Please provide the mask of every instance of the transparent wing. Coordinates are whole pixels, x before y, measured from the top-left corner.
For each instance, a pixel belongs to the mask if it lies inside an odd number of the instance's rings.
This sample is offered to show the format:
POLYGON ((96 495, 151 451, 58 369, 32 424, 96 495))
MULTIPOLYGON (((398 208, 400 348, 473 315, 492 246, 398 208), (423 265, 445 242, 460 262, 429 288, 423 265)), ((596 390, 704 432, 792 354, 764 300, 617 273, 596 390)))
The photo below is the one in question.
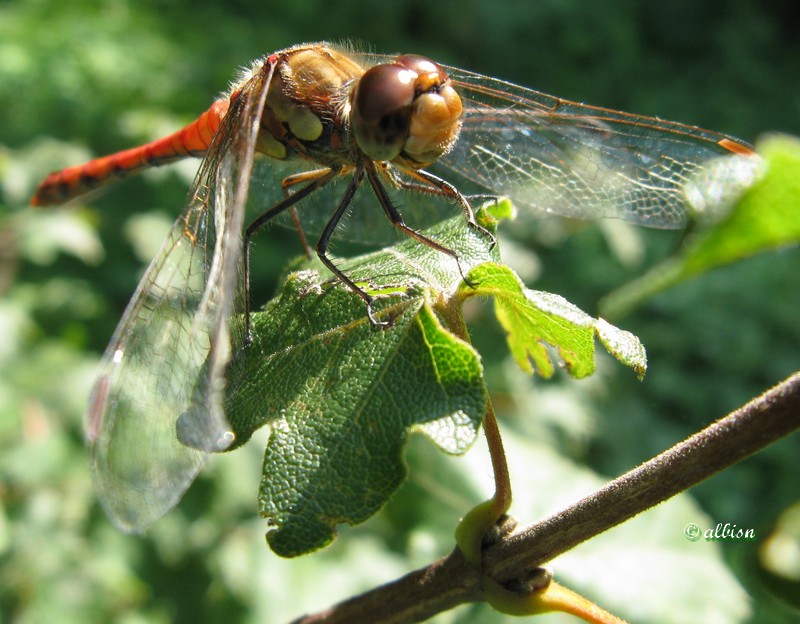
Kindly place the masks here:
POLYGON ((750 148, 735 139, 687 125, 574 103, 481 75, 454 68, 446 68, 463 98, 465 108, 462 132, 454 149, 440 159, 439 163, 496 194, 509 196, 535 217, 550 214, 579 218, 615 217, 650 227, 679 228, 698 207, 692 199, 706 190, 697 185, 710 183, 707 172, 713 169, 715 180, 724 175, 748 184, 759 165, 750 148), (730 156, 730 166, 720 167, 710 164, 723 156, 730 156))
POLYGON ((230 317, 241 304, 242 229, 257 132, 273 67, 267 64, 243 89, 226 116, 200 168, 189 196, 188 208, 178 220, 141 281, 103 358, 101 372, 93 391, 87 423, 87 438, 91 451, 94 484, 102 504, 112 521, 124 531, 139 532, 175 505, 195 477, 208 453, 225 449, 233 439, 223 411, 224 373, 231 351, 230 317))

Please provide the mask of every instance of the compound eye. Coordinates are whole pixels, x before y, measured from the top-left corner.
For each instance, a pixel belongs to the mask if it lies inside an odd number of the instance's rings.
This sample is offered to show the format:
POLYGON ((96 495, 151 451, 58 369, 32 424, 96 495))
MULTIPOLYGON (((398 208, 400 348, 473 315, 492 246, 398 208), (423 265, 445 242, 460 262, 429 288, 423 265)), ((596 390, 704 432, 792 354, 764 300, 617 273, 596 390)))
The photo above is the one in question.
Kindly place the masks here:
POLYGON ((425 57, 418 55, 407 54, 399 56, 394 62, 414 72, 417 76, 417 90, 423 92, 437 89, 447 82, 448 76, 445 70, 435 62, 425 57))
POLYGON ((415 96, 417 74, 410 68, 397 64, 384 64, 369 68, 360 79, 354 92, 351 122, 356 141, 359 147, 369 158, 379 161, 390 161, 402 152, 409 130, 411 112, 415 96))

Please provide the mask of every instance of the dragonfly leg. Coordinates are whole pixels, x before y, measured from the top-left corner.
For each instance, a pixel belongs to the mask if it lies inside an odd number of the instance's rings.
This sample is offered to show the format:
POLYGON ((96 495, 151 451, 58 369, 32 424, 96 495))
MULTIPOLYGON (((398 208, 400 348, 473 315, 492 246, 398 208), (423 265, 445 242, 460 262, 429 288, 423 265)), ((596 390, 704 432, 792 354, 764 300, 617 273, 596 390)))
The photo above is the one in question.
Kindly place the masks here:
POLYGON ((468 202, 490 202, 497 206, 501 197, 502 196, 491 194, 487 194, 480 193, 476 194, 464 195, 468 202))
POLYGON ((358 188, 363 180, 364 170, 361 166, 355 169, 353 177, 346 190, 336 210, 326 225, 316 245, 317 255, 322 263, 343 283, 366 303, 368 319, 373 326, 388 326, 388 322, 380 321, 375 317, 372 305, 375 299, 361 288, 343 272, 339 269, 327 255, 328 244, 333 233, 350 204, 358 188))
MULTIPOLYGON (((412 238, 452 258, 456 261, 461 276, 465 283, 474 288, 476 285, 465 277, 457 252, 425 236, 406 225, 401 214, 393 203, 382 183, 374 166, 367 166, 367 175, 370 183, 380 203, 393 226, 412 238)), ((475 227, 485 232, 494 241, 494 236, 475 221, 468 203, 466 205, 475 227)))
MULTIPOLYGON (((290 216, 296 231, 300 239, 301 245, 305 253, 306 257, 310 259, 312 256, 312 250, 308 242, 301 222, 297 213, 296 207, 293 206, 290 210, 290 216)), ((286 196, 289 196, 288 192, 286 196)))
MULTIPOLYGON (((286 197, 292 196, 296 191, 292 188, 305 183, 310 183, 329 174, 330 169, 321 169, 297 173, 288 176, 281 181, 281 185, 286 197)), ((309 244, 295 206, 292 206, 290 210, 291 219, 300 238, 301 244, 307 257, 311 258, 313 254, 313 250, 309 244)))
MULTIPOLYGON (((473 210, 467 196, 463 195, 454 185, 439 177, 424 170, 401 169, 407 175, 422 182, 423 184, 411 183, 395 177, 391 177, 403 188, 445 196, 455 200, 460 206, 466 217, 468 225, 489 239, 491 249, 496 245, 496 239, 494 235, 476 221, 473 210)), ((497 196, 491 195, 471 195, 471 199, 491 199, 497 201, 497 196)))
MULTIPOLYGON (((410 182, 398 174, 398 170, 420 181, 421 178, 414 176, 415 170, 399 169, 395 167, 391 167, 388 163, 375 163, 379 171, 388 177, 396 187, 416 192, 429 194, 436 196, 443 196, 452 199, 453 193, 440 188, 438 184, 432 185, 427 179, 423 182, 410 182)), ((495 194, 485 193, 476 193, 467 195, 461 194, 471 206, 472 202, 490 201, 496 204, 499 200, 501 196, 495 194)), ((460 193, 454 186, 455 193, 460 193)), ((443 181, 436 176, 432 176, 438 180, 443 181)), ((423 170, 423 175, 429 172, 423 170)))
POLYGON ((324 186, 340 173, 339 170, 332 168, 310 172, 317 175, 298 180, 295 184, 311 180, 308 184, 283 199, 254 220, 246 229, 243 239, 244 250, 243 259, 244 285, 245 295, 244 299, 245 329, 246 344, 250 344, 252 340, 250 317, 251 304, 250 299, 250 245, 252 237, 269 221, 289 208, 293 210, 296 204, 324 186))
MULTIPOLYGON (((387 168, 380 171, 388 176, 394 185, 405 190, 433 195, 439 197, 446 197, 452 200, 452 196, 448 193, 443 191, 437 187, 433 187, 426 183, 410 182, 397 175, 395 172, 387 168)), ((480 202, 490 202, 497 204, 501 196, 490 194, 470 194, 463 196, 469 204, 480 202)))

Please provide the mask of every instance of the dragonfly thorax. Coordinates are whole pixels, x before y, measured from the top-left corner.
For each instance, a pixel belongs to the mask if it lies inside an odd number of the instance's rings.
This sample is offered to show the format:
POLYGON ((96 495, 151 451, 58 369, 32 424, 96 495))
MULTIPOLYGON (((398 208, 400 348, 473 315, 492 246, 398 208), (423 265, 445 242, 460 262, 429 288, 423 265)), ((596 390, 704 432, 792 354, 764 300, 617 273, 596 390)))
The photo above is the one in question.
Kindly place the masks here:
POLYGON ((266 104, 261 121, 261 131, 258 138, 257 151, 280 160, 303 158, 325 166, 339 166, 352 162, 354 156, 347 136, 349 103, 348 96, 352 86, 363 74, 363 68, 346 55, 325 45, 291 47, 281 53, 269 87, 266 104))

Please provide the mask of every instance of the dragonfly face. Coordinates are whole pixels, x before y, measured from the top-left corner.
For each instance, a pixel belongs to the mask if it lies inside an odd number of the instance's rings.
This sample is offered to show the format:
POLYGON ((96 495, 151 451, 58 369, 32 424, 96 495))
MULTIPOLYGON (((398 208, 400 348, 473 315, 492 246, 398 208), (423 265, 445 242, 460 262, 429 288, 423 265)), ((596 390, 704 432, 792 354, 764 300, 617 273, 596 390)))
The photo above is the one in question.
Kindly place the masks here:
POLYGON ((524 215, 554 214, 582 218, 613 217, 652 227, 680 227, 719 181, 746 183, 759 163, 748 145, 724 135, 682 124, 570 102, 486 76, 442 66, 415 54, 390 57, 350 53, 322 43, 295 46, 258 60, 230 91, 194 122, 166 138, 49 175, 31 202, 37 205, 61 203, 131 173, 193 155, 203 159, 185 208, 139 285, 105 353, 88 414, 87 438, 92 454, 94 483, 107 513, 120 528, 138 532, 175 505, 198 472, 208 452, 220 451, 233 440, 224 412, 225 374, 230 355, 248 344, 240 319, 249 319, 245 276, 249 275, 248 242, 261 226, 278 214, 298 208, 312 195, 330 202, 330 216, 315 247, 320 258, 341 281, 365 300, 372 321, 371 297, 334 266, 325 253, 330 237, 363 183, 397 229, 457 260, 459 255, 407 227, 387 189, 424 198, 432 194, 453 200, 477 229, 468 200, 450 182, 425 170, 430 164, 475 183, 494 196, 509 195, 524 215), (256 194, 260 208, 272 206, 247 227, 244 217, 249 194, 256 194), (262 174, 261 159, 275 164, 275 170, 298 166, 258 186, 253 183, 262 174), (349 175, 346 188, 333 191, 332 180, 349 175))
POLYGON ((374 66, 363 75, 353 90, 351 118, 352 130, 359 148, 370 160, 389 161, 416 169, 429 165, 454 146, 460 128, 462 109, 461 101, 444 70, 432 61, 421 56, 401 55, 393 62, 374 66))

